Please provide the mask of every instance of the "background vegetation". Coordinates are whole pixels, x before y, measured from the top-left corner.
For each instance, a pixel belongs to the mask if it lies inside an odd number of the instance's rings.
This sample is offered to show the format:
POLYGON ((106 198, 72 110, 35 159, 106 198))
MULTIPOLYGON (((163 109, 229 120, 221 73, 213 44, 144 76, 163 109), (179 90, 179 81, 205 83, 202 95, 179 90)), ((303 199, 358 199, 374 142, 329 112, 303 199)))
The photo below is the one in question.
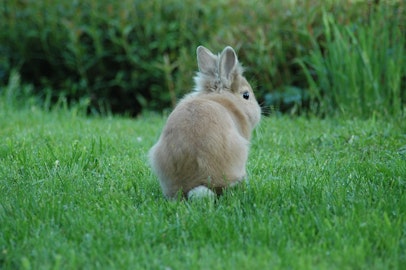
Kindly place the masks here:
POLYGON ((344 114, 364 116, 374 114, 392 115, 402 113, 406 102, 405 5, 403 1, 318 1, 314 0, 298 1, 249 1, 231 0, 199 1, 159 0, 149 1, 127 0, 120 1, 106 0, 75 1, 65 0, 54 1, 12 0, 0 2, 0 83, 7 84, 12 72, 20 73, 23 82, 32 85, 32 91, 43 100, 53 102, 66 98, 69 103, 81 103, 98 112, 111 111, 135 115, 144 110, 161 110, 175 104, 177 99, 191 90, 196 69, 195 50, 198 45, 202 44, 217 52, 227 45, 231 45, 237 49, 241 60, 247 68, 246 74, 256 87, 258 98, 264 106, 272 106, 281 111, 300 112, 304 110, 320 114, 344 114))

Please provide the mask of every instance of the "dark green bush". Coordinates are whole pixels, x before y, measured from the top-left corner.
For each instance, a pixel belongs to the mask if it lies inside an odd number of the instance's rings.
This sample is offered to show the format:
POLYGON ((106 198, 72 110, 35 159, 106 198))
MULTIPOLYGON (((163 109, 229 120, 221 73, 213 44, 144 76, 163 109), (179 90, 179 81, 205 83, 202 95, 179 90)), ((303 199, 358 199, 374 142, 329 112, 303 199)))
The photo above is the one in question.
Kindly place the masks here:
POLYGON ((211 0, 207 1, 177 0, 153 0, 149 1, 133 0, 92 0, 86 1, 54 0, 7 0, 0 5, 0 78, 5 84, 12 68, 21 74, 23 82, 32 84, 37 94, 45 98, 56 100, 62 96, 73 102, 89 102, 90 107, 99 110, 106 108, 115 112, 124 112, 134 115, 144 109, 160 110, 174 105, 177 99, 192 89, 196 69, 195 50, 200 43, 217 52, 228 44, 237 49, 240 58, 246 68, 246 76, 256 87, 259 100, 265 105, 284 109, 301 108, 308 103, 309 76, 297 62, 319 47, 323 45, 325 30, 322 20, 323 9, 331 15, 338 24, 352 24, 367 18, 371 10, 370 1, 362 1, 356 4, 351 1, 275 1, 211 0))
POLYGON ((196 36, 208 36, 208 33, 197 34, 199 9, 187 11, 182 1, 77 1, 33 1, 5 3, 3 7, 4 20, 2 29, 10 29, 1 35, 1 43, 9 58, 10 66, 18 67, 24 81, 34 84, 39 93, 44 89, 54 89, 53 97, 57 98, 62 94, 72 100, 88 98, 93 106, 99 107, 108 106, 114 111, 137 113, 143 107, 155 109, 167 106, 176 99, 174 84, 183 84, 183 77, 175 78, 176 70, 183 73, 190 78, 193 73, 190 63, 196 36))

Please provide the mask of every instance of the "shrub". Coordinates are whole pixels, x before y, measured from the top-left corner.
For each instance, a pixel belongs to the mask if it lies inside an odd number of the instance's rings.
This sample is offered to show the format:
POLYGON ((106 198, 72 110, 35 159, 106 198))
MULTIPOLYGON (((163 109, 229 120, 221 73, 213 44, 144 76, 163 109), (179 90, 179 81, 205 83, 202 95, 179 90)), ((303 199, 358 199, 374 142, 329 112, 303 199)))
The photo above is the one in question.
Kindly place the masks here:
MULTIPOLYGON (((322 19, 323 9, 332 16, 337 24, 352 25, 357 24, 354 18, 366 18, 370 6, 364 1, 357 3, 350 1, 258 1, 224 0, 219 1, 163 0, 144 1, 138 0, 100 0, 78 1, 58 0, 28 1, 10 0, 0 5, 0 28, 8 30, 0 32, 0 51, 3 56, 0 60, 0 79, 5 83, 12 69, 18 70, 23 81, 34 85, 35 92, 44 98, 55 100, 62 96, 73 102, 89 103, 91 108, 99 111, 105 108, 114 112, 124 112, 134 115, 144 109, 157 110, 173 106, 178 98, 191 90, 196 69, 195 50, 200 43, 218 52, 226 45, 231 45, 236 49, 246 69, 246 75, 256 86, 258 98, 262 104, 283 109, 300 108, 308 104, 308 87, 313 92, 312 79, 317 83, 320 78, 313 76, 314 66, 307 58, 302 64, 303 70, 297 61, 319 50, 319 43, 323 52, 323 42, 326 38, 326 29, 322 19)), ((322 102, 310 94, 312 102, 322 102)))
POLYGON ((193 34, 189 30, 198 28, 190 22, 197 22, 193 13, 184 11, 177 15, 178 10, 185 9, 181 1, 73 1, 61 0, 63 1, 31 1, 20 4, 16 1, 5 5, 3 9, 4 19, 2 29, 10 29, 1 36, 2 43, 10 58, 11 65, 18 67, 24 80, 35 85, 39 94, 47 85, 56 91, 52 95, 57 99, 61 94, 72 100, 88 98, 93 107, 101 108, 106 105, 114 111, 140 112, 141 106, 154 109, 169 105, 175 99, 174 92, 162 91, 172 84, 174 69, 184 72, 190 64, 188 59, 181 58, 192 53, 184 48, 192 48, 193 34), (175 19, 175 15, 183 17, 183 21, 175 19), (172 76, 165 81, 165 72, 172 76), (185 60, 184 66, 178 64, 185 60))

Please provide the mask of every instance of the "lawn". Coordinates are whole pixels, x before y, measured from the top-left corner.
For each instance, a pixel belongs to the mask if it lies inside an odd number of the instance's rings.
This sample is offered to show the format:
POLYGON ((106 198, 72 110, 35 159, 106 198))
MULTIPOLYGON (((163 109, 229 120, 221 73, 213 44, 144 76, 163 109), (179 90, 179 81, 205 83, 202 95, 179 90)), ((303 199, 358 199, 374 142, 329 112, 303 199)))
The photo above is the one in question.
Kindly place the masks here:
POLYGON ((120 117, 97 117, 83 116, 75 110, 55 109, 47 112, 34 106, 20 109, 7 107, 3 101, 0 105, 0 268, 5 269, 401 269, 406 263, 406 126, 404 119, 353 119, 289 117, 272 115, 264 119, 254 133, 248 168, 250 179, 249 183, 228 191, 216 201, 167 201, 163 196, 156 178, 152 173, 147 162, 146 153, 158 137, 166 118, 151 114, 135 119, 120 117))

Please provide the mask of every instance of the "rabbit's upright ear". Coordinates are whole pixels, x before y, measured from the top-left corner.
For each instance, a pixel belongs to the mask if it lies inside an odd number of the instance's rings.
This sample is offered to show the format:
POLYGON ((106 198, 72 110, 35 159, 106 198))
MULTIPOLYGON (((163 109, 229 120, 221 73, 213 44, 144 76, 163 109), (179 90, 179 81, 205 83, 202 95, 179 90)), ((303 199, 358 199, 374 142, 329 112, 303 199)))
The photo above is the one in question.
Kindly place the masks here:
POLYGON ((230 85, 233 79, 231 75, 237 72, 238 62, 237 56, 235 52, 232 47, 228 46, 222 51, 222 52, 220 56, 219 71, 220 76, 225 83, 230 85))
POLYGON ((199 71, 204 74, 213 76, 216 74, 217 64, 217 56, 216 56, 208 49, 200 45, 197 49, 197 59, 199 71))

